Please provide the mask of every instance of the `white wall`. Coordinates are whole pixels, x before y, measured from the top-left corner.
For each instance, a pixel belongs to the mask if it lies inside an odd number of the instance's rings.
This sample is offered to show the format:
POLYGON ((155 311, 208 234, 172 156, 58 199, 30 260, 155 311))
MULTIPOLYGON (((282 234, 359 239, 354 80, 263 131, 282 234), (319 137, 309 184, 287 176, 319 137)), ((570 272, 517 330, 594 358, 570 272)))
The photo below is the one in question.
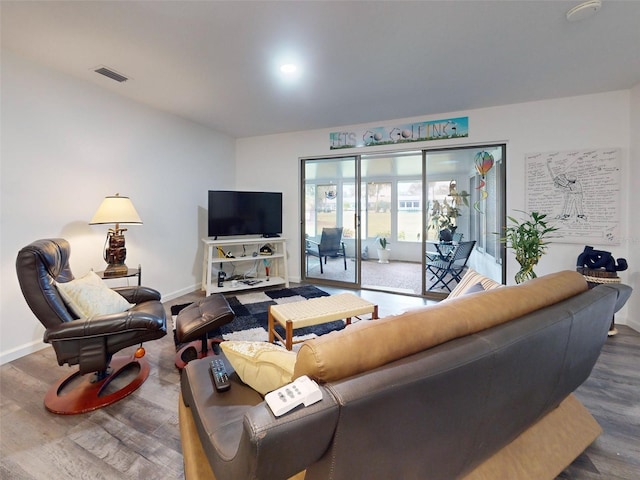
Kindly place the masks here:
MULTIPOLYGON (((514 209, 525 209, 524 184, 524 154, 539 151, 616 147, 622 150, 623 176, 623 198, 631 192, 632 180, 637 185, 638 167, 635 176, 629 174, 631 94, 629 90, 511 105, 467 111, 444 113, 440 115, 391 120, 382 119, 378 122, 359 126, 339 126, 329 129, 241 139, 237 141, 236 172, 237 185, 241 188, 266 188, 283 191, 286 199, 284 215, 284 235, 289 238, 289 267, 292 278, 300 278, 300 253, 298 197, 299 191, 299 158, 351 153, 355 151, 371 153, 380 150, 389 150, 388 146, 383 147, 330 151, 329 132, 347 130, 353 127, 370 127, 423 120, 434 120, 450 117, 469 116, 469 137, 465 139, 425 142, 414 147, 438 148, 458 145, 507 142, 507 212, 512 215, 514 209), (261 173, 262 165, 266 165, 271 173, 267 183, 261 173)), ((563 269, 575 270, 577 256, 584 249, 582 245, 553 243, 536 270, 539 275, 563 269)), ((616 257, 630 257, 630 213, 624 201, 622 208, 622 244, 618 246, 594 245, 594 247, 612 251, 616 257)), ((620 274, 623 282, 628 283, 630 278, 637 278, 640 264, 630 260, 630 269, 620 274)), ((511 282, 518 268, 513 254, 508 254, 507 277, 511 282)), ((637 87, 634 91, 635 131, 639 131, 637 98, 640 94, 637 87)), ((627 322, 625 308, 616 319, 619 323, 627 322)), ((631 303, 637 305, 637 298, 633 297, 631 303)), ((635 226, 635 243, 638 238, 635 226)))
POLYGON ((196 289, 201 279, 202 249, 200 239, 206 235, 207 190, 234 186, 235 140, 177 117, 148 108, 86 82, 61 74, 2 50, 1 156, 0 233, 1 282, 0 289, 0 364, 42 347, 43 328, 28 308, 19 289, 15 272, 15 257, 20 248, 38 238, 63 237, 72 243, 71 267, 77 277, 90 269, 101 270, 105 267, 101 254, 108 226, 89 226, 88 222, 104 197, 117 193, 130 196, 144 223, 127 230, 127 265, 134 267, 143 264, 143 284, 158 289, 165 299, 196 289))

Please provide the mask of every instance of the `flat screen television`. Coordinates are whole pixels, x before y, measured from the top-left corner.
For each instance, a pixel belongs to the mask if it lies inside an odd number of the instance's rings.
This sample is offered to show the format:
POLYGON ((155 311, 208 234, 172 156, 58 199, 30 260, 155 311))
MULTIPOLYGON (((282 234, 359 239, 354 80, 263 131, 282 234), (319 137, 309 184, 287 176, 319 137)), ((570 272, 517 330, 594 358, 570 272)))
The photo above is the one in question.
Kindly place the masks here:
POLYGON ((282 193, 275 192, 229 191, 212 190, 208 192, 208 237, 246 235, 276 236, 282 232, 282 193))

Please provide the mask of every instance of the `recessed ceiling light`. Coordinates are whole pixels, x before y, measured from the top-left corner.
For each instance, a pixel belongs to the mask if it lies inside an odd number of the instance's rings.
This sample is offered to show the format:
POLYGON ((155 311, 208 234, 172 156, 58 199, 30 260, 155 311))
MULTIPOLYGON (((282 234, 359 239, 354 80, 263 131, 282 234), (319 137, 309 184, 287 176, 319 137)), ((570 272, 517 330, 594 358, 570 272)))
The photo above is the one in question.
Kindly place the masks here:
POLYGON ((582 20, 591 16, 597 12, 602 6, 601 0, 589 0, 574 7, 567 12, 566 17, 568 21, 573 22, 582 20))
POLYGON ((284 64, 280 66, 280 71, 285 74, 295 74, 298 69, 298 68, 295 64, 287 63, 289 64, 284 64))

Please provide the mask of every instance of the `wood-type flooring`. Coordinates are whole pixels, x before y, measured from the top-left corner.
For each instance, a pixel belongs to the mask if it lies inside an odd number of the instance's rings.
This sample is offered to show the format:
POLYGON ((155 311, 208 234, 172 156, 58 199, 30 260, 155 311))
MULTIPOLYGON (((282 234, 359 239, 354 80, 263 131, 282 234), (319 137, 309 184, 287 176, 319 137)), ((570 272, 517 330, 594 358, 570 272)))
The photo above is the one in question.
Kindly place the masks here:
MULTIPOLYGON (((86 414, 71 416, 54 415, 44 409, 43 400, 47 390, 57 379, 70 372, 70 367, 58 365, 53 351, 50 347, 0 366, 0 479, 24 480, 127 479, 150 479, 179 480, 184 478, 179 433, 177 407, 179 388, 179 374, 173 363, 174 348, 172 335, 168 334, 163 339, 144 344, 153 369, 148 380, 130 396, 111 406, 86 414)), ((604 433, 570 466, 557 478, 564 479, 605 480, 635 480, 640 478, 640 333, 624 326, 619 326, 619 335, 609 338, 590 378, 575 393, 603 427, 604 433)), ((380 304, 380 317, 426 303, 424 299, 364 290, 357 293, 367 300, 380 304)), ((171 305, 191 301, 203 295, 197 292, 166 302, 167 312, 171 305)), ((338 289, 322 287, 331 293, 338 293, 338 289)))

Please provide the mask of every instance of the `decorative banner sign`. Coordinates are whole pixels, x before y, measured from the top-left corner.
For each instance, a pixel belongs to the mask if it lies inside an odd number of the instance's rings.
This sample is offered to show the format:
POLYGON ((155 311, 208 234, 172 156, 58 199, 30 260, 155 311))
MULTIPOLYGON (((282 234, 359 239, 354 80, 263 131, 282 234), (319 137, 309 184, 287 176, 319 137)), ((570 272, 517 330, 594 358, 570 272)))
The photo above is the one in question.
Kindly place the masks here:
POLYGON ((406 143, 468 137, 468 116, 448 119, 404 124, 388 127, 376 127, 358 131, 330 132, 330 149, 340 149, 406 143))

